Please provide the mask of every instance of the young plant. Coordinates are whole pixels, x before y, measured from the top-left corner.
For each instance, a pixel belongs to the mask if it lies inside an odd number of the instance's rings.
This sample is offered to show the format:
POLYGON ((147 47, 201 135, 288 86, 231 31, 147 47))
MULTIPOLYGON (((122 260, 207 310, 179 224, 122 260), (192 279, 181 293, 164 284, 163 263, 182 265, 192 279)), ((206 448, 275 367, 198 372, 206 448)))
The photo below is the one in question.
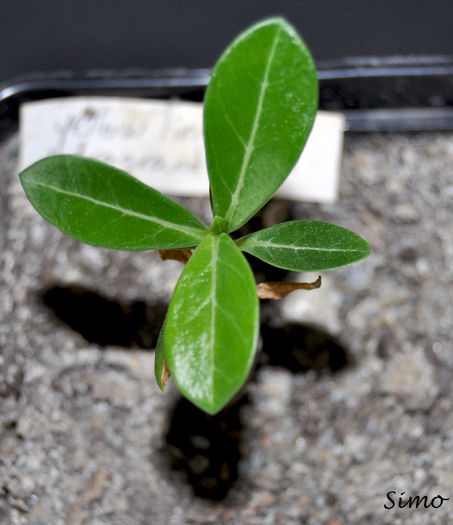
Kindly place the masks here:
POLYGON ((287 222, 253 233, 234 242, 229 234, 240 227, 269 200, 293 168, 308 138, 317 110, 317 82, 315 66, 309 52, 295 30, 282 18, 272 18, 257 24, 240 35, 227 49, 216 64, 205 96, 204 113, 204 135, 214 221, 209 229, 186 209, 122 171, 94 160, 68 155, 57 155, 40 160, 20 174, 21 182, 30 201, 42 216, 71 237, 90 244, 121 250, 178 250, 195 248, 177 283, 157 345, 156 354, 156 379, 162 390, 170 373, 181 392, 197 406, 212 415, 223 408, 245 382, 252 364, 257 344, 259 321, 259 308, 256 282, 243 251, 281 268, 297 271, 322 271, 346 265, 366 257, 370 253, 367 243, 355 233, 331 224, 305 220, 287 222))

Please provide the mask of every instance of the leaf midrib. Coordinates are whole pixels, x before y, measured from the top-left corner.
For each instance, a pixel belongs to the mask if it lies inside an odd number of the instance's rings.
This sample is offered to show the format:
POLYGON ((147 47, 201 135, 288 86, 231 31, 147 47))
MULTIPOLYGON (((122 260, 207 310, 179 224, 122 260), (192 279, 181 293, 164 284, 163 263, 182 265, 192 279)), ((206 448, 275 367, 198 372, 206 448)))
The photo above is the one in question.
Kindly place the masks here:
POLYGON ((46 188, 61 194, 66 195, 90 202, 94 203, 96 205, 114 210, 125 215, 134 217, 163 226, 167 228, 183 232, 200 239, 204 236, 204 232, 201 228, 199 229, 193 228, 188 226, 184 226, 161 219, 127 209, 81 194, 66 190, 40 182, 28 180, 27 183, 28 185, 46 188))
MULTIPOLYGON (((211 300, 211 332, 211 370, 210 377, 213 378, 216 367, 215 362, 215 334, 216 312, 217 302, 216 298, 217 284, 217 276, 218 252, 220 237, 216 235, 213 239, 212 258, 212 287, 210 296, 211 300)), ((212 381, 210 394, 211 404, 214 404, 214 384, 212 381)))
POLYGON ((228 221, 230 221, 235 211, 244 183, 245 176, 250 160, 254 148, 254 144, 259 123, 261 116, 264 99, 268 85, 268 81, 270 70, 274 57, 276 48, 280 37, 281 28, 279 25, 277 29, 266 66, 263 80, 260 88, 260 92, 251 132, 249 139, 245 148, 245 152, 239 175, 238 182, 231 198, 230 206, 225 216, 228 221))
POLYGON ((328 248, 309 246, 290 245, 284 244, 278 244, 266 241, 261 241, 257 240, 252 242, 243 242, 245 243, 239 247, 244 250, 248 248, 259 247, 267 248, 287 249, 306 251, 340 252, 361 252, 365 250, 358 248, 328 248))

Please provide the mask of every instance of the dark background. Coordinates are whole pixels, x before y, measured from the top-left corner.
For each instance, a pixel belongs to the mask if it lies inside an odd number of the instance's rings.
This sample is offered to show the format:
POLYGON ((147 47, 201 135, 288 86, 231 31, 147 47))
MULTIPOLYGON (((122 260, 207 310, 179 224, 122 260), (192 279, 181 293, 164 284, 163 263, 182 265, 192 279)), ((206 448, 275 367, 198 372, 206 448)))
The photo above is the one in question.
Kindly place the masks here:
POLYGON ((79 71, 95 68, 127 68, 136 67, 153 68, 183 66, 192 67, 211 67, 222 50, 243 29, 260 18, 277 14, 283 15, 297 27, 317 60, 348 56, 430 54, 453 54, 452 22, 453 16, 453 0, 356 0, 352 1, 326 0, 258 0, 169 0, 163 1, 141 0, 2 0, 0 15, 0 82, 21 74, 65 69, 79 71))

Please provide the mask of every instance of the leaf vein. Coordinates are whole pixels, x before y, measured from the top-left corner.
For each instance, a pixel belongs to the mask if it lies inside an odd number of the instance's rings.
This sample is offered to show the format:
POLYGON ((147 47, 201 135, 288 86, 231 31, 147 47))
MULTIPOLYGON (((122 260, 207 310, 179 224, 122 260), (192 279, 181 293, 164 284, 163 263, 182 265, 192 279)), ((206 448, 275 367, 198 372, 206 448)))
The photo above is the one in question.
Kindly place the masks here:
POLYGON ((111 204, 94 198, 89 196, 66 190, 53 186, 39 182, 33 181, 28 181, 29 185, 37 186, 49 189, 58 193, 90 202, 98 206, 114 210, 128 217, 134 217, 145 221, 154 223, 169 229, 179 231, 195 237, 201 239, 203 235, 203 230, 181 225, 164 220, 120 207, 120 206, 111 204))
POLYGON ((219 258, 218 261, 220 263, 224 266, 225 266, 231 269, 237 275, 243 280, 244 279, 244 275, 239 270, 229 263, 228 263, 222 259, 219 258))
POLYGON ((266 64, 263 81, 262 81, 253 123, 249 139, 246 147, 243 161, 241 167, 237 184, 232 196, 229 208, 225 216, 226 219, 230 221, 234 212, 239 199, 240 194, 244 185, 245 176, 254 148, 254 143, 258 129, 265 97, 271 67, 274 57, 276 48, 279 41, 281 28, 278 28, 272 44, 268 60, 266 64))
POLYGON ((217 302, 217 308, 229 319, 231 323, 236 329, 238 334, 243 342, 245 343, 247 340, 242 329, 238 324, 236 320, 229 311, 224 308, 219 304, 217 302))
POLYGON ((257 247, 279 249, 289 249, 297 251, 311 251, 334 252, 359 252, 363 251, 362 249, 344 248, 328 248, 309 246, 299 246, 280 244, 272 243, 272 242, 256 240, 251 242, 247 243, 249 247, 257 247))
POLYGON ((230 117, 223 103, 222 99, 218 97, 218 99, 220 103, 222 111, 225 117, 227 122, 234 133, 244 148, 246 150, 247 146, 246 142, 242 136, 237 129, 230 117))
MULTIPOLYGON (((219 239, 214 237, 213 241, 212 256, 212 286, 210 298, 211 302, 211 327, 210 325, 211 333, 211 337, 215 334, 216 316, 216 309, 217 303, 216 299, 217 277, 217 256, 219 247, 218 246, 219 239)), ((215 362, 215 352, 213 346, 211 346, 211 372, 210 376, 213 377, 214 371, 216 367, 215 362)), ((212 404, 214 401, 214 388, 211 388, 210 395, 212 404)))

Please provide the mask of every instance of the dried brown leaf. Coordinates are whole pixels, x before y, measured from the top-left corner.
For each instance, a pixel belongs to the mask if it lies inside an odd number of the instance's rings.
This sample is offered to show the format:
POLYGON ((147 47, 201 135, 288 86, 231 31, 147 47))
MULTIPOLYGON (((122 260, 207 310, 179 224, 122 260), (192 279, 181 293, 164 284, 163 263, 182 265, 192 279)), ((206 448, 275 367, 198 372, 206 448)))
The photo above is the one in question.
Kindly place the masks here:
POLYGON ((159 250, 159 253, 162 260, 175 260, 186 264, 189 259, 190 259, 192 252, 190 249, 171 249, 167 250, 159 250))
POLYGON ((171 375, 170 371, 167 364, 167 361, 164 357, 164 360, 161 375, 161 381, 163 389, 164 389, 168 380, 171 375))
POLYGON ((257 293, 259 298, 264 299, 271 299, 280 300, 293 291, 302 289, 309 290, 320 288, 321 284, 321 276, 319 276, 316 281, 309 283, 296 283, 274 282, 265 282, 257 284, 257 293))

